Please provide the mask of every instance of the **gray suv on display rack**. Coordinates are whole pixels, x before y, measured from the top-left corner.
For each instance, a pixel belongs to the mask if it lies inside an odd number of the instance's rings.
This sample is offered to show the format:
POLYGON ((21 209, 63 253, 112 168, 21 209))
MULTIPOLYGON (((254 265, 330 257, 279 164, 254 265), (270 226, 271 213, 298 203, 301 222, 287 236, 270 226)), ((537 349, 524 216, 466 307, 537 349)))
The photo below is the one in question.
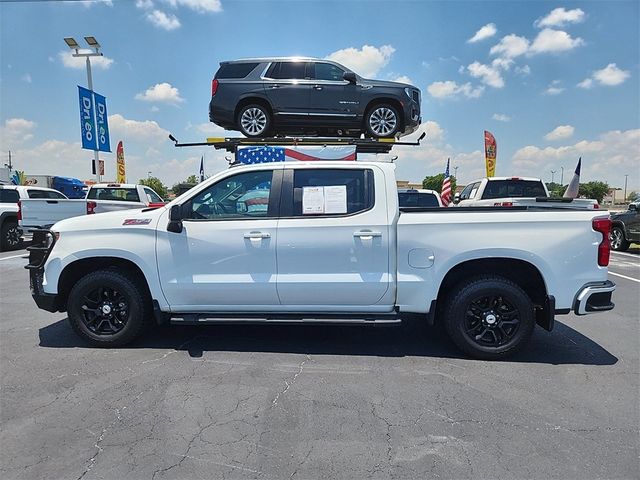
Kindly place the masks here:
POLYGON ((358 137, 363 133, 374 138, 397 137, 410 134, 417 129, 421 121, 420 102, 420 89, 404 83, 365 79, 336 62, 312 58, 293 58, 259 58, 222 62, 212 81, 212 97, 209 107, 209 117, 212 122, 228 130, 238 130, 248 137, 265 137, 273 135, 330 135, 358 137))

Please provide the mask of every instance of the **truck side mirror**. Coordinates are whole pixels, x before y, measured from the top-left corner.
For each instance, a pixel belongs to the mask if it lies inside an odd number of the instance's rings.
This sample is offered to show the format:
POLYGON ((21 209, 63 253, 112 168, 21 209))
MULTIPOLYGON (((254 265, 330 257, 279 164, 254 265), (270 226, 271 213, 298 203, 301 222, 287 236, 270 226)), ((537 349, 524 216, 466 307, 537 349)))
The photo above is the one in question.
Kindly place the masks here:
POLYGON ((633 203, 630 203, 628 207, 629 211, 637 211, 637 205, 633 203))
POLYGON ((455 193, 454 195, 453 202, 454 204, 458 204, 460 201, 460 193, 455 193))
POLYGON ((351 83, 355 84, 357 80, 356 75, 354 72, 344 72, 343 77, 343 79, 351 83))
POLYGON ((169 215, 169 222, 167 226, 167 231, 175 233, 181 233, 183 229, 182 218, 182 205, 173 205, 170 210, 169 215))

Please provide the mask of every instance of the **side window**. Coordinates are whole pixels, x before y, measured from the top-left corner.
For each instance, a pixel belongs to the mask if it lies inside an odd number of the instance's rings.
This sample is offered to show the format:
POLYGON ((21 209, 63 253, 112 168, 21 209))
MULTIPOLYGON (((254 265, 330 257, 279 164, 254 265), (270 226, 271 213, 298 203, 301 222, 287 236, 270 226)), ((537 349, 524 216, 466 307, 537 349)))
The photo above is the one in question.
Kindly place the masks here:
POLYGON ((373 171, 369 169, 296 169, 294 173, 293 190, 293 216, 334 215, 354 214, 368 210, 374 205, 373 171))
POLYGON ((9 203, 16 204, 19 200, 19 195, 16 189, 0 189, 0 203, 9 203))
POLYGON ((469 199, 469 196, 474 184, 469 184, 463 189, 460 195, 460 200, 465 200, 469 199))
POLYGON ((305 79, 306 66, 306 62, 279 62, 273 64, 269 69, 266 76, 270 78, 279 79, 305 79))
POLYGON ((162 203, 164 202, 162 198, 154 192, 154 191, 147 187, 144 187, 144 190, 147 197, 148 202, 151 203, 162 203))
POLYGON ((469 198, 473 199, 474 198, 475 198, 477 192, 480 184, 482 182, 477 182, 472 185, 471 192, 469 198))
POLYGON ((342 81, 343 79, 344 70, 334 65, 327 63, 315 63, 315 79, 317 80, 338 81, 342 81))
POLYGON ((258 63, 237 63, 223 64, 219 69, 214 78, 221 79, 234 79, 245 78, 250 72, 254 70, 258 63))
POLYGON ((269 216, 268 208, 272 181, 273 170, 242 173, 234 176, 228 177, 220 181, 199 193, 190 200, 188 209, 189 213, 188 217, 195 220, 218 220, 263 217, 265 218, 269 216))
POLYGON ((28 189, 27 192, 29 199, 65 199, 66 197, 62 194, 58 192, 44 190, 28 189))

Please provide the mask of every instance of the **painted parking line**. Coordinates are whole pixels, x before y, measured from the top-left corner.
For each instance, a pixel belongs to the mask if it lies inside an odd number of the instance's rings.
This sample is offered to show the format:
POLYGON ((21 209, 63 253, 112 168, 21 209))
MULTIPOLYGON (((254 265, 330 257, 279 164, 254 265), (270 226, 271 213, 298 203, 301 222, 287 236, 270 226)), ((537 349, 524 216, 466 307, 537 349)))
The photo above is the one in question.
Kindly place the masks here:
POLYGON ((638 259, 640 259, 640 255, 627 253, 623 252, 611 251, 611 253, 615 255, 619 255, 626 256, 638 259))
POLYGON ((0 258, 0 261, 14 258, 22 257, 27 258, 28 254, 29 253, 24 253, 16 255, 0 258))
POLYGON ((640 283, 640 279, 638 279, 624 275, 616 273, 610 271, 608 272, 611 276, 612 275, 619 277, 636 282, 636 283, 640 283))

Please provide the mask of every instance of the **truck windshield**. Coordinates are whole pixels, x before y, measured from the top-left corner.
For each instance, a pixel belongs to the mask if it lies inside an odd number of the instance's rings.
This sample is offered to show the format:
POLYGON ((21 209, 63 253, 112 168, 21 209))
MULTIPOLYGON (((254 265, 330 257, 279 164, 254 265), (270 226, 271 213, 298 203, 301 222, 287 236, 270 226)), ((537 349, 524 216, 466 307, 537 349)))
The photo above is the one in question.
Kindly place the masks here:
POLYGON ((430 193, 416 192, 404 192, 399 194, 399 207, 439 207, 438 201, 435 195, 430 193))
POLYGON ((96 188, 90 188, 87 199, 90 199, 116 201, 121 201, 140 202, 139 196, 135 188, 111 187, 100 187, 96 188))
POLYGON ((483 194, 482 199, 489 199, 513 197, 547 197, 542 181, 530 180, 508 179, 506 180, 492 180, 488 182, 483 194))

